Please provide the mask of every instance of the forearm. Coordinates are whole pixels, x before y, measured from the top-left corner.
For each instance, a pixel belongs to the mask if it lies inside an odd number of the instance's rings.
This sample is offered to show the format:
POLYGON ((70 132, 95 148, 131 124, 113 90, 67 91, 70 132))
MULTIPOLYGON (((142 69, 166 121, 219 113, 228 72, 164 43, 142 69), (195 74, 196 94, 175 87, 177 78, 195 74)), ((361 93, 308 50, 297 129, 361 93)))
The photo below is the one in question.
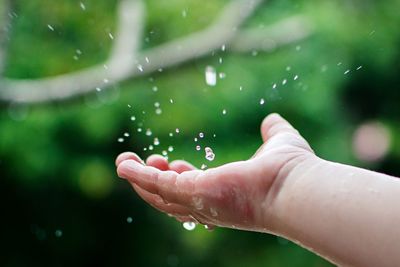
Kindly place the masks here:
POLYGON ((305 162, 296 168, 283 180, 278 193, 273 203, 273 207, 276 217, 273 230, 277 233, 303 245, 338 264, 346 266, 400 266, 400 180, 393 177, 349 166, 328 162, 315 158, 305 162))

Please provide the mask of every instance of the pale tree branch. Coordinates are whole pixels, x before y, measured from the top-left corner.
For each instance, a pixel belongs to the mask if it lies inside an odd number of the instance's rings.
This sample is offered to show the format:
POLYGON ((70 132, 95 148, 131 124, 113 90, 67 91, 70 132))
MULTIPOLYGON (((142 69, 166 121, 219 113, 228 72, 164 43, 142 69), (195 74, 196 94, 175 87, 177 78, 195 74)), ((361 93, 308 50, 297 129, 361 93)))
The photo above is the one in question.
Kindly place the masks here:
POLYGON ((10 23, 11 17, 12 15, 10 11, 10 6, 11 4, 9 0, 0 0, 0 75, 2 75, 3 74, 4 66, 6 58, 6 52, 8 37, 9 39, 10 23))
POLYGON ((112 84, 121 82, 131 78, 151 73, 158 70, 177 65, 208 54, 225 46, 235 52, 247 52, 255 50, 269 51, 274 48, 294 42, 307 37, 311 32, 311 28, 305 19, 301 17, 294 17, 263 29, 240 30, 239 28, 254 12, 263 0, 234 0, 229 3, 212 25, 206 29, 147 50, 138 53, 141 37, 145 12, 143 3, 138 0, 123 0, 118 9, 118 15, 119 21, 110 58, 104 65, 97 66, 80 71, 54 77, 35 80, 0 80, 0 100, 8 102, 27 103, 36 103, 52 101, 60 101, 91 92, 98 88, 107 89, 112 84))

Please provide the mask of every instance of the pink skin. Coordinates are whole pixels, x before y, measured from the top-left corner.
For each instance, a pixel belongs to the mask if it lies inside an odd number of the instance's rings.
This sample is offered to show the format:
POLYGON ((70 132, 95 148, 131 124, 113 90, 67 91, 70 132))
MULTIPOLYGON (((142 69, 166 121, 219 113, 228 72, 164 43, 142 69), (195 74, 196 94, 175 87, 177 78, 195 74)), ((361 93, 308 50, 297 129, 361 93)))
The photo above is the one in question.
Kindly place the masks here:
POLYGON ((175 217, 180 221, 194 221, 204 224, 247 230, 266 232, 274 232, 274 200, 279 193, 280 188, 285 179, 292 169, 315 156, 309 145, 289 123, 277 114, 272 114, 265 118, 261 126, 261 131, 263 143, 253 157, 249 160, 231 163, 215 168, 203 171, 197 169, 189 163, 180 160, 169 163, 166 159, 158 155, 153 155, 148 158, 145 165, 136 154, 129 152, 123 153, 116 159, 117 171, 120 177, 128 180, 139 195, 148 203, 159 210, 175 217))

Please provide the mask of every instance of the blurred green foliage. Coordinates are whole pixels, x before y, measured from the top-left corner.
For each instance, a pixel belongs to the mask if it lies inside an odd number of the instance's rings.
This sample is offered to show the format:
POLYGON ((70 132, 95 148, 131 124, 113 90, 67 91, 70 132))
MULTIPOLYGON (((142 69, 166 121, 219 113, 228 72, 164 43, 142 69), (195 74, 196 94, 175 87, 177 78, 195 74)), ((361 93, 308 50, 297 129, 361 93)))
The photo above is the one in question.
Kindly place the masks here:
MULTIPOLYGON (((267 53, 235 54, 221 51, 214 54, 162 72, 124 82, 111 89, 62 103, 33 106, 18 106, 4 102, 0 111, 0 170, 3 219, 1 224, 2 248, 1 266, 274 266, 331 266, 327 262, 294 244, 272 236, 221 229, 209 233, 201 228, 189 233, 173 220, 147 206, 133 193, 128 184, 116 178, 113 160, 121 151, 134 150, 144 157, 154 152, 161 153, 171 145, 175 150, 168 155, 170 159, 187 159, 199 166, 206 162, 203 152, 196 152, 194 138, 202 131, 206 136, 197 143, 203 146, 212 146, 217 158, 210 166, 250 157, 261 143, 259 136, 259 125, 265 115, 271 112, 279 112, 297 127, 320 157, 400 175, 400 104, 400 27, 400 0, 378 1, 315 1, 272 0, 265 3, 247 23, 245 27, 263 27, 291 15, 304 14, 315 26, 315 34, 305 41, 267 53), (359 125, 367 120, 380 120, 390 131, 392 139, 390 151, 383 160, 373 163, 358 162, 352 150, 352 134, 359 125), (212 89, 204 83, 204 70, 209 64, 227 75, 212 89), (153 142, 155 136, 162 142, 154 151, 142 151, 153 142), (162 114, 156 115, 154 102, 160 102, 162 114), (153 136, 145 136, 146 129, 151 129, 153 136), (127 223, 127 217, 133 217, 133 223, 127 223), (56 236, 56 230, 63 232, 60 238, 56 236), (124 136, 125 143, 116 142, 124 136), (260 98, 267 100, 260 106, 260 98)), ((78 0, 16 0, 12 2, 13 12, 5 76, 18 79, 46 77, 78 70, 105 61, 113 44, 108 34, 115 31, 116 0, 84 0, 85 11, 78 0), (77 50, 82 52, 76 60, 77 50)), ((179 0, 167 1, 147 0, 146 25, 142 49, 148 48, 207 27, 224 7, 226 0, 210 1, 179 0)))

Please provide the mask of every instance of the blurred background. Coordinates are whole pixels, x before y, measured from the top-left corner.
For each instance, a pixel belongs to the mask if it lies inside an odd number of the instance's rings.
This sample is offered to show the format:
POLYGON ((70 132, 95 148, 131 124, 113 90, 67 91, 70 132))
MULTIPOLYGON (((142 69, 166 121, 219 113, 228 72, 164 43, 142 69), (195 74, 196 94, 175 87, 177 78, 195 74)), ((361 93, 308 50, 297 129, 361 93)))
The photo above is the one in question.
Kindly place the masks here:
POLYGON ((155 152, 171 159, 186 159, 198 166, 210 167, 250 157, 260 145, 259 126, 263 118, 271 112, 279 112, 298 128, 320 157, 400 176, 400 27, 400 0, 377 1, 279 0, 263 1, 217 0, 211 1, 177 0, 164 1, 150 0, 57 0, 0 0, 0 197, 1 216, 0 225, 0 266, 309 266, 331 266, 328 262, 290 242, 270 235, 221 229, 210 232, 199 226, 193 231, 186 231, 181 224, 149 207, 139 199, 127 183, 115 175, 114 159, 121 152, 131 150, 145 157, 155 152), (205 160, 204 147, 212 147, 216 160, 205 160))

